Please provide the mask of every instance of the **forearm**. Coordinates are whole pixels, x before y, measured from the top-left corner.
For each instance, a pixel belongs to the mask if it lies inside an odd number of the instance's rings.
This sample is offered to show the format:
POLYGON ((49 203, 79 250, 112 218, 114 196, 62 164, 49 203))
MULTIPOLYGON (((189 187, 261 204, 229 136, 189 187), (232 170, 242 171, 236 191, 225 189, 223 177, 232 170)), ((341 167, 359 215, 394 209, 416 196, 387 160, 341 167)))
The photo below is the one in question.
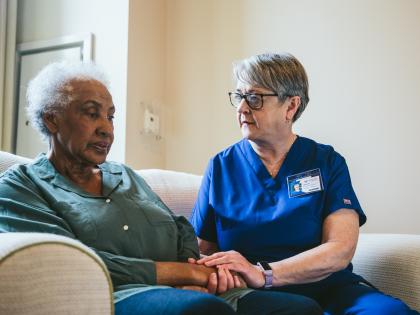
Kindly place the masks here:
POLYGON ((159 284, 173 286, 195 285, 198 286, 207 286, 210 274, 216 272, 216 268, 197 265, 187 263, 175 262, 156 262, 156 283, 159 284))
POLYGON ((351 260, 354 253, 354 248, 343 248, 343 244, 336 242, 328 242, 297 255, 281 261, 270 263, 273 270, 273 286, 281 286, 291 284, 309 283, 321 280, 327 277, 331 274, 347 267, 351 260))
POLYGON ((273 282, 275 286, 313 282, 321 280, 333 273, 346 268, 353 256, 356 248, 359 230, 359 220, 358 215, 354 210, 348 209, 341 209, 327 216, 324 222, 323 227, 323 236, 321 245, 284 260, 277 262, 271 264, 273 271, 273 282))

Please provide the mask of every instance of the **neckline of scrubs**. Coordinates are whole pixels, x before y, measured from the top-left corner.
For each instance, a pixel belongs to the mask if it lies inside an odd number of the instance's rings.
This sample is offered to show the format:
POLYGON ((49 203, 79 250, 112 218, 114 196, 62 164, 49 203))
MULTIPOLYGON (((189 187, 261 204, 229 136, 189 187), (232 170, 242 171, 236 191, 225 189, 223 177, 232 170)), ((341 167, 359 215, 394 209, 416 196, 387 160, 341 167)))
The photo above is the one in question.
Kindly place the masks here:
POLYGON ((276 176, 273 178, 269 173, 258 154, 256 153, 247 139, 243 139, 241 150, 256 175, 265 188, 269 189, 274 188, 279 188, 281 184, 281 179, 287 175, 286 173, 290 168, 290 161, 295 154, 295 150, 296 151, 301 139, 300 135, 296 135, 296 138, 289 150, 276 176))

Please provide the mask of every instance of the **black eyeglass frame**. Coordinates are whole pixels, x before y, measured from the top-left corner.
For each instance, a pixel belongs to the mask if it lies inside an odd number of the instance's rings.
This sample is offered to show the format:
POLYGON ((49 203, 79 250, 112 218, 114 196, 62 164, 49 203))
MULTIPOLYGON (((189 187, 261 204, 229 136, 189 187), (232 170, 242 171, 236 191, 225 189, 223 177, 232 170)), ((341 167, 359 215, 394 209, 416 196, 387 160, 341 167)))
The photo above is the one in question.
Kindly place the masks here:
POLYGON ((236 106, 232 100, 232 95, 237 95, 241 97, 241 100, 244 99, 248 106, 253 110, 258 110, 262 109, 264 96, 280 96, 276 93, 267 94, 259 93, 247 93, 243 94, 238 92, 228 92, 231 105, 235 108, 238 108, 241 102, 239 102, 236 106), (261 98, 261 105, 257 107, 253 106, 250 105, 248 100, 247 97, 249 96, 253 96, 253 95, 262 97, 261 98))

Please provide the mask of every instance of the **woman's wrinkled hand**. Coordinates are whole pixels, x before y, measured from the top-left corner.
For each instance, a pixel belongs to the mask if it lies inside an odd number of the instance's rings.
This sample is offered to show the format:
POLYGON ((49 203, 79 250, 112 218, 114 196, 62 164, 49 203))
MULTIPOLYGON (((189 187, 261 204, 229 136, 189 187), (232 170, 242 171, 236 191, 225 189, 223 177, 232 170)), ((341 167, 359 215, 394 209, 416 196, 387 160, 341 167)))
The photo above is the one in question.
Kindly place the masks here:
POLYGON ((242 276, 246 283, 251 287, 258 288, 263 286, 265 282, 264 276, 260 269, 256 266, 252 264, 244 257, 239 253, 235 251, 228 251, 226 252, 218 252, 208 256, 201 258, 195 262, 198 264, 202 264, 209 267, 216 267, 219 269, 223 268, 237 273, 242 276))
MULTIPOLYGON (((242 278, 242 277, 235 272, 223 267, 217 267, 217 272, 211 273, 209 276, 207 286, 207 293, 214 294, 221 294, 234 288, 241 288, 246 287, 246 282, 242 278)), ((192 264, 197 264, 197 260, 189 257, 188 262, 192 264)))

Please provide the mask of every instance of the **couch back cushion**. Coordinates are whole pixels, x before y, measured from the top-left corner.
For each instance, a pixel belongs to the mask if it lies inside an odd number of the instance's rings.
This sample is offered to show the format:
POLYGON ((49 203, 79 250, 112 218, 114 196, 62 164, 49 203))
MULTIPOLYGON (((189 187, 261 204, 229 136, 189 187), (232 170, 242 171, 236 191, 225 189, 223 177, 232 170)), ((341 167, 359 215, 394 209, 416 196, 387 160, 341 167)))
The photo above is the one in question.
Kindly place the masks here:
POLYGON ((0 173, 4 172, 6 170, 11 166, 15 164, 21 164, 28 163, 32 160, 19 156, 9 153, 2 151, 0 151, 0 173))
POLYGON ((407 303, 410 307, 420 311, 420 235, 398 234, 377 234, 361 233, 359 239, 357 249, 353 259, 354 271, 369 281, 385 293, 391 295, 400 299, 407 303))
POLYGON ((190 217, 191 211, 194 205, 201 182, 202 176, 195 175, 187 173, 172 171, 157 169, 146 169, 137 171, 138 174, 143 177, 154 192, 157 193, 162 200, 175 214, 184 216, 188 219, 190 217))

